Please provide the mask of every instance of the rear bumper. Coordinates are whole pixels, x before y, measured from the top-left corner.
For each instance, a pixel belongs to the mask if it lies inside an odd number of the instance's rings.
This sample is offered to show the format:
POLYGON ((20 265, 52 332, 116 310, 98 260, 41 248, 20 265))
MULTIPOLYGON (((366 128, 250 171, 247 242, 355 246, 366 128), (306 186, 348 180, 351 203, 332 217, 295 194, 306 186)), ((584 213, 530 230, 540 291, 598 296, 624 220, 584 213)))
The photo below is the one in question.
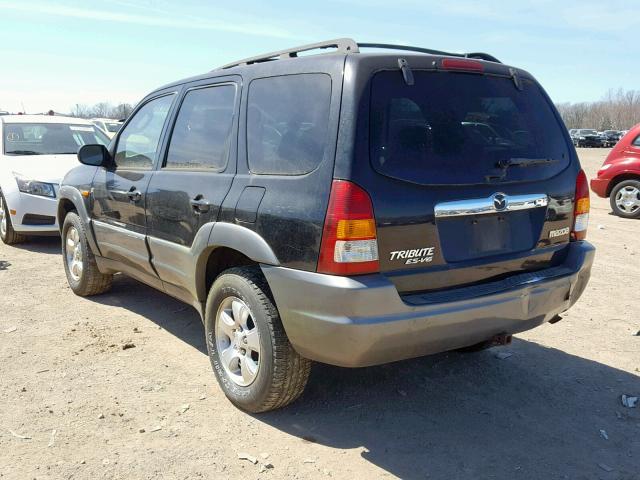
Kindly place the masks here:
POLYGON ((500 282, 448 291, 444 294, 413 296, 403 299, 392 284, 382 275, 369 275, 357 277, 342 277, 269 266, 262 267, 273 294, 287 334, 295 349, 303 356, 313 360, 345 367, 361 367, 441 352, 474 344, 502 333, 512 334, 528 330, 548 321, 574 304, 583 292, 588 281, 596 249, 587 242, 571 243, 564 265, 551 269, 522 275, 500 282))
POLYGON ((609 179, 593 178, 590 183, 591 190, 599 196, 605 198, 607 197, 607 189, 610 181, 609 179))

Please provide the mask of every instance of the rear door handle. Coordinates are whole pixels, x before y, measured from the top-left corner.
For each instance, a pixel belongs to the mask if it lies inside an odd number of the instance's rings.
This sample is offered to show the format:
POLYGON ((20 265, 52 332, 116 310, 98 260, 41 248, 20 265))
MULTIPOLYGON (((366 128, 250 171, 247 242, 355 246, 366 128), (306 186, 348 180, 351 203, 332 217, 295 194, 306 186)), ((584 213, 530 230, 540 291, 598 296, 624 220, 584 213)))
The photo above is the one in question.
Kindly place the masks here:
POLYGON ((132 187, 132 188, 128 193, 127 191, 127 195, 132 201, 136 202, 140 200, 142 196, 141 192, 134 187, 132 187))
POLYGON ((196 213, 205 213, 209 211, 211 205, 209 201, 204 198, 200 195, 189 201, 196 213))

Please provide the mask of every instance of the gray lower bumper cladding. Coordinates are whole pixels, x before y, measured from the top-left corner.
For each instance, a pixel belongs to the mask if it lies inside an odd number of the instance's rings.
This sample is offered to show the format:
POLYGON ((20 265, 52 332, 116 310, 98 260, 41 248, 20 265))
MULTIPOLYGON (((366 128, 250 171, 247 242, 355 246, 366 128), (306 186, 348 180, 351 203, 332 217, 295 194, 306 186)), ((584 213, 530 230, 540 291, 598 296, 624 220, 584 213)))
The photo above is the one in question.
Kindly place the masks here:
POLYGON ((347 367, 359 367, 380 364, 449 350, 475 344, 502 333, 513 334, 528 330, 548 321, 572 306, 581 295, 588 281, 596 249, 587 242, 574 242, 569 245, 567 257, 562 265, 550 269, 515 276, 503 281, 448 291, 446 296, 423 294, 402 298, 392 283, 382 275, 368 275, 356 277, 342 277, 264 265, 262 269, 271 288, 287 334, 295 349, 303 356, 320 362, 347 367))

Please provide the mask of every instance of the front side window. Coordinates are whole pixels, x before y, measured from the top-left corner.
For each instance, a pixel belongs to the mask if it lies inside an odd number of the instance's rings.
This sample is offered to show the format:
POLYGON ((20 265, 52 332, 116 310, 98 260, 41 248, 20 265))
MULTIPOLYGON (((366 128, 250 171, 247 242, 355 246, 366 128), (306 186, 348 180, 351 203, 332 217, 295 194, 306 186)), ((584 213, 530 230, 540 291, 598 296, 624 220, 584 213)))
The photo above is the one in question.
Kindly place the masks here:
POLYGON ((247 118, 247 150, 249 167, 252 173, 263 174, 299 175, 311 172, 319 165, 324 156, 331 99, 331 77, 325 74, 300 74, 259 79, 252 81, 249 88, 247 118))
POLYGON ((390 71, 377 73, 372 80, 369 123, 370 135, 370 157, 373 167, 383 175, 420 184, 476 184, 547 179, 565 169, 570 161, 569 149, 564 136, 563 127, 537 84, 531 80, 523 79, 523 89, 519 90, 510 78, 462 73, 414 71, 415 85, 408 86, 399 73, 390 71), (514 162, 531 161, 536 165, 529 168, 503 167, 514 162))
POLYGON ((229 84, 189 91, 185 96, 179 111, 172 135, 165 164, 165 168, 204 169, 212 169, 220 172, 226 167, 233 121, 236 90, 235 86, 229 84))
POLYGON ((167 95, 150 101, 140 108, 121 133, 118 142, 115 155, 115 163, 120 168, 151 169, 157 157, 159 148, 159 141, 174 95, 167 95))
POLYGON ((89 125, 54 123, 6 123, 3 130, 4 146, 4 153, 11 156, 28 155, 67 154, 76 154, 80 147, 86 144, 98 144, 107 145, 109 141, 105 134, 93 125, 89 125))

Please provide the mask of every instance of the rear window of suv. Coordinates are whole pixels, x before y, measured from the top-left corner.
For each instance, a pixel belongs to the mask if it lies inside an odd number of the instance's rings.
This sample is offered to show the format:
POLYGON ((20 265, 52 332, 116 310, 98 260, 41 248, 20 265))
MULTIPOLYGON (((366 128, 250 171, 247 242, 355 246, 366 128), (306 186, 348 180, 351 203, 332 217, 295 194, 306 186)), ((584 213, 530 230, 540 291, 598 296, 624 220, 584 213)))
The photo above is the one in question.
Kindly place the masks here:
POLYGON ((384 175, 421 184, 473 184, 538 180, 549 178, 568 166, 570 158, 562 127, 538 85, 527 79, 522 79, 523 90, 518 90, 511 78, 461 73, 415 71, 415 85, 408 86, 399 72, 385 71, 375 75, 372 81, 370 121, 370 157, 374 168, 384 175), (527 167, 512 166, 508 169, 501 165, 515 159, 551 160, 548 162, 535 162, 527 167))

